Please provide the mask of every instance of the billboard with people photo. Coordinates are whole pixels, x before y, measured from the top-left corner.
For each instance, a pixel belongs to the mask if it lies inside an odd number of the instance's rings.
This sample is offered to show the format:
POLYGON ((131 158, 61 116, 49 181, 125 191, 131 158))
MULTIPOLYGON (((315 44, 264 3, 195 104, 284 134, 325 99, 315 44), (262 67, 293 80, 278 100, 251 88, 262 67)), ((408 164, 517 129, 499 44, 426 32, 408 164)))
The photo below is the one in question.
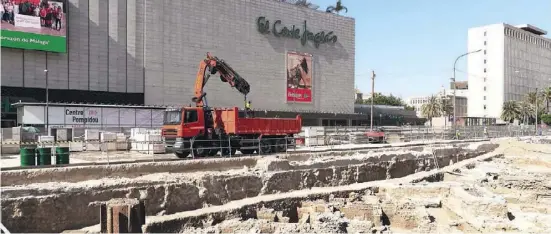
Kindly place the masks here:
POLYGON ((310 103, 312 102, 312 88, 313 78, 312 55, 303 53, 291 52, 287 52, 287 85, 286 90, 287 94, 287 102, 310 103))
POLYGON ((66 0, 47 1, 45 0, 0 0, 1 34, 0 33, 2 47, 6 47, 57 52, 66 52, 66 18, 66 0))

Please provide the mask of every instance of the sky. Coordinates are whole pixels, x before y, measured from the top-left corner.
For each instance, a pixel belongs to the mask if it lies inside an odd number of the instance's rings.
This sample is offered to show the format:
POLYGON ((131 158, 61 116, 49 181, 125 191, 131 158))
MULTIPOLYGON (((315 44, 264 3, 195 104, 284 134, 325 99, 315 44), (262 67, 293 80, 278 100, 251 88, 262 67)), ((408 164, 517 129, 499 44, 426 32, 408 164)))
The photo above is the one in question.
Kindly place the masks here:
MULTIPOLYGON (((394 95, 405 99, 411 96, 421 96, 430 95, 439 91, 443 85, 449 86, 450 79, 453 75, 453 63, 457 56, 467 52, 467 32, 469 28, 499 23, 505 23, 513 25, 524 24, 531 24, 551 33, 551 0, 342 0, 342 4, 348 8, 348 13, 341 12, 341 15, 356 18, 355 84, 364 93, 371 93, 371 69, 376 72, 375 92, 394 95)), ((462 58, 457 64, 457 81, 467 80, 466 70, 466 59, 462 58)), ((310 0, 322 9, 335 4, 336 0, 310 0)))

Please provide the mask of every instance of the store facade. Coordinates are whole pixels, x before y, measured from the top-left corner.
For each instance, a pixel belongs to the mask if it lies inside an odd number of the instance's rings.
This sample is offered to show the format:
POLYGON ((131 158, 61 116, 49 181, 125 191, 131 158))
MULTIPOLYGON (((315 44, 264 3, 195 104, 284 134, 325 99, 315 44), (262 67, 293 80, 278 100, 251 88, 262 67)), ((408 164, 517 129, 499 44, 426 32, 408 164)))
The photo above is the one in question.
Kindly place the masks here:
MULTIPOLYGON (((235 0, 175 1, 153 0, 101 0, 97 1, 77 0, 65 0, 63 5, 67 11, 65 24, 66 50, 44 48, 2 47, 2 97, 37 102, 45 102, 47 89, 49 102, 101 104, 168 105, 190 105, 199 62, 209 52, 227 62, 251 84, 251 91, 247 98, 252 101, 253 108, 264 110, 300 112, 354 113, 354 98, 349 94, 354 92, 355 23, 354 19, 273 0, 235 0)), ((244 97, 228 85, 212 78, 205 88, 208 104, 212 106, 243 106, 244 97)))

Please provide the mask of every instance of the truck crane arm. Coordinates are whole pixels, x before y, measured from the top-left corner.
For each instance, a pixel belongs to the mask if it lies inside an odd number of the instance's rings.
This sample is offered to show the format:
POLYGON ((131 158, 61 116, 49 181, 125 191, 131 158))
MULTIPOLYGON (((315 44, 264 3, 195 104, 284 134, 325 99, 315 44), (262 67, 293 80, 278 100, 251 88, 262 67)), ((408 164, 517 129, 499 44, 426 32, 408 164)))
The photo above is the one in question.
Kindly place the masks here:
POLYGON ((197 107, 203 107, 204 105, 203 100, 206 95, 203 90, 211 75, 219 73, 221 82, 227 82, 232 87, 236 89, 245 96, 250 92, 250 87, 249 83, 230 67, 230 65, 223 60, 211 55, 210 53, 207 53, 207 57, 200 62, 199 68, 196 79, 195 86, 195 94, 191 101, 195 102, 197 107))

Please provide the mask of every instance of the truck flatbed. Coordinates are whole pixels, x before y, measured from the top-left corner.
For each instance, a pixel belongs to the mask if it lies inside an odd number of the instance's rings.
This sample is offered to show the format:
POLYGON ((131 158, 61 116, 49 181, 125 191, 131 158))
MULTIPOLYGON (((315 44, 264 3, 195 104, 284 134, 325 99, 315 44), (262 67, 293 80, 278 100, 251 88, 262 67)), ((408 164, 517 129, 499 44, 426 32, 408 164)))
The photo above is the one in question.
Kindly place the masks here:
POLYGON ((260 135, 270 135, 274 136, 279 135, 283 135, 296 134, 301 132, 302 124, 302 120, 300 116, 293 118, 268 118, 246 117, 240 117, 238 107, 226 109, 214 109, 214 127, 221 127, 225 130, 226 134, 245 135, 251 134, 260 135))

